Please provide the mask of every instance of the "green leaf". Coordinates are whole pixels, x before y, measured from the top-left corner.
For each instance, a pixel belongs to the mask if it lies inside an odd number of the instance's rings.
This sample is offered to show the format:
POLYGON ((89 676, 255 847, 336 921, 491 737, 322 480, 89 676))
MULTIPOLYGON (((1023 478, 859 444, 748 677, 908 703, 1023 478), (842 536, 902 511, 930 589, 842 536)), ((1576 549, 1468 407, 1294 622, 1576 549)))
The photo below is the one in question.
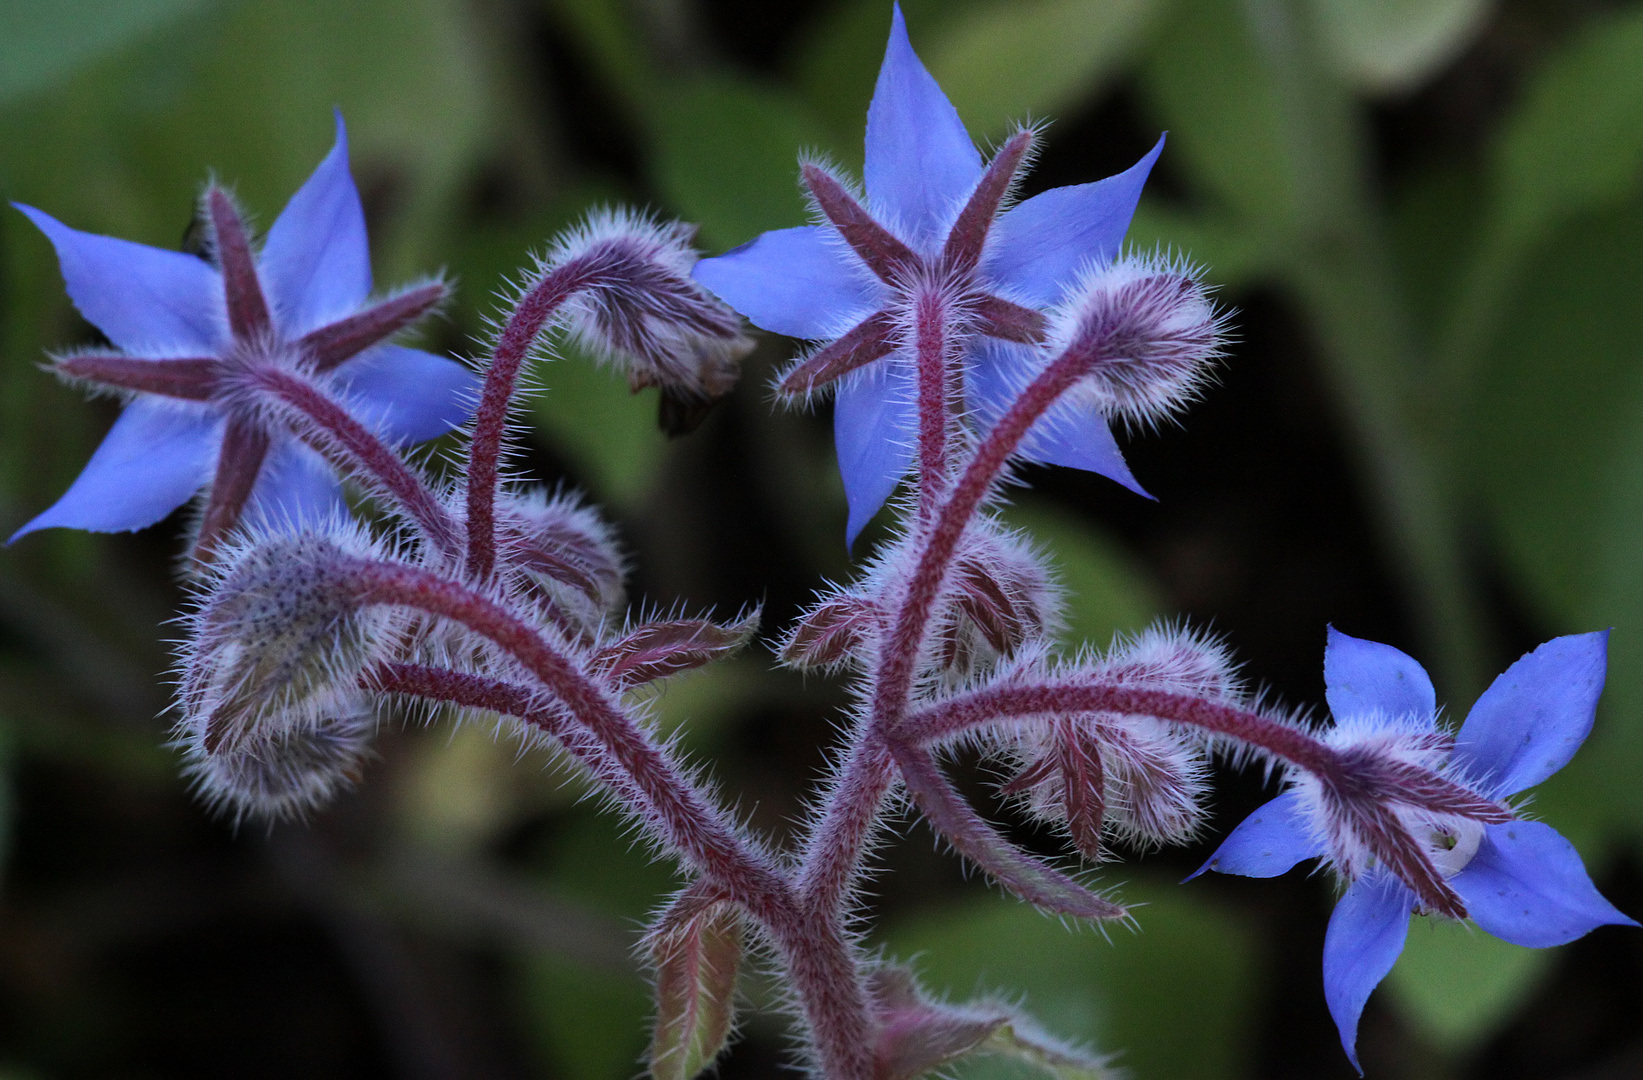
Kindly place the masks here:
POLYGON ((1503 320, 1495 329, 1471 430, 1473 468, 1487 496, 1508 567, 1549 626, 1563 633, 1614 626, 1604 705, 1590 743, 1542 795, 1550 823, 1592 838, 1611 827, 1635 836, 1643 805, 1636 777, 1643 768, 1643 548, 1637 541, 1643 533, 1643 307, 1636 302, 1643 271, 1643 200, 1616 209, 1584 214, 1529 251, 1534 276, 1523 280, 1502 306, 1503 320))
POLYGON ((1181 0, 1141 68, 1141 86, 1156 121, 1170 132, 1166 153, 1171 161, 1185 166, 1195 186, 1214 197, 1239 216, 1269 223, 1289 221, 1295 214, 1300 195, 1288 163, 1283 106, 1271 76, 1241 16, 1245 6, 1228 0, 1181 0))
POLYGON ((796 101, 776 90, 730 76, 698 79, 673 90, 656 103, 652 168, 658 188, 681 217, 700 225, 702 246, 719 252, 745 242, 764 231, 806 224, 808 217, 798 183, 798 159, 801 152, 813 151, 826 143, 825 129, 796 101))
POLYGON ((1527 998, 1555 959, 1549 951, 1517 947, 1461 923, 1430 918, 1412 919, 1407 943, 1386 984, 1402 1008, 1436 1044, 1452 1052, 1469 1051, 1495 1032, 1527 998))
POLYGON ((744 941, 743 922, 739 910, 728 902, 715 902, 691 913, 676 925, 662 925, 651 933, 651 951, 656 974, 656 1013, 649 1059, 653 1080, 692 1080, 711 1065, 729 1039, 735 1018, 735 999, 744 941))
POLYGON ((1637 190, 1643 167, 1643 10, 1629 9, 1588 21, 1538 72, 1502 132, 1495 157, 1501 201, 1501 228, 1511 236, 1530 240, 1575 212, 1616 202, 1637 190))
POLYGON ((1013 124, 1054 114, 1093 96, 1119 70, 1164 5, 1162 0, 1020 0, 971 8, 934 31, 923 59, 977 139, 995 139, 1007 133, 1013 124))
POLYGON ((0 7, 0 105, 49 88, 104 55, 133 43, 202 8, 205 0, 15 0, 0 7))
POLYGON ((1340 72, 1357 85, 1372 92, 1391 93, 1413 89, 1455 58, 1478 33, 1494 7, 1493 0, 1313 0, 1314 14, 1329 55, 1340 72))
MULTIPOLYGON (((1257 956, 1249 930, 1240 920, 1171 884, 1137 882, 1126 886, 1124 899, 1135 906, 1139 928, 1135 933, 1113 930, 1110 941, 1095 932, 1072 930, 1018 902, 990 896, 922 914, 888 926, 883 938, 897 955, 919 955, 924 982, 933 989, 967 996, 979 987, 1025 996, 1024 1008, 1056 1034, 1123 1053, 1123 1065, 1138 1077, 1177 1080, 1221 1080, 1244 1075, 1251 1042, 1253 1003, 1259 998, 1257 956)), ((982 1062, 964 1067, 966 1077, 1021 1076, 1003 1062, 982 1062)))
POLYGON ((1116 633, 1138 630, 1153 620, 1161 609, 1157 586, 1137 562, 1090 523, 1038 502, 1011 506, 1004 515, 1009 523, 1022 529, 1053 553, 1053 570, 1067 592, 1065 644, 1076 648, 1081 642, 1104 647, 1116 633))

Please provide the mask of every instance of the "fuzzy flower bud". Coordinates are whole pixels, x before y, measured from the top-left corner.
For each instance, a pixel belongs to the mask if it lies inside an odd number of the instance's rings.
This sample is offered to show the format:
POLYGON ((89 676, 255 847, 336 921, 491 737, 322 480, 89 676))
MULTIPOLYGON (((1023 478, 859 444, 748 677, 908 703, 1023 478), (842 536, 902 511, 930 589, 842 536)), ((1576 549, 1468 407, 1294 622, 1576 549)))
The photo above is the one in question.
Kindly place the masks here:
POLYGON ((1225 321, 1210 301, 1194 267, 1156 255, 1138 256, 1132 254, 1086 271, 1051 318, 1048 347, 1052 354, 1086 349, 1098 360, 1072 393, 1083 396, 1102 414, 1140 425, 1152 425, 1174 413, 1196 397, 1220 352, 1225 321))
POLYGON ((1059 597, 1041 557, 1020 533, 1007 530, 996 519, 982 518, 969 529, 955 557, 944 600, 932 622, 935 641, 935 662, 942 671, 961 676, 1002 658, 1009 658, 1026 644, 1044 639, 1060 623, 1059 597))
POLYGON ((374 724, 370 696, 359 687, 362 675, 387 657, 399 637, 401 619, 387 609, 361 607, 357 588, 341 568, 345 557, 376 553, 364 534, 340 524, 326 532, 256 538, 227 554, 192 617, 182 659, 178 737, 203 796, 242 815, 281 817, 298 813, 332 794, 357 770, 374 724))
POLYGON ((559 238, 525 291, 549 273, 570 271, 585 284, 567 302, 563 313, 572 334, 589 350, 624 374, 635 391, 655 385, 663 392, 662 420, 672 433, 681 433, 700 420, 699 411, 729 392, 739 376, 739 363, 753 345, 742 332, 739 317, 692 279, 691 272, 699 257, 690 245, 693 228, 678 222, 661 222, 624 208, 594 212, 583 224, 559 238))
POLYGON ((624 603, 624 563, 611 527, 572 493, 537 491, 505 494, 497 508, 503 534, 499 563, 519 584, 522 602, 557 614, 584 634, 593 634, 609 616, 618 611, 624 603))
MULTIPOLYGON (((1040 726, 1024 729, 1015 740, 1014 750, 1025 763, 1003 790, 1025 797, 1029 809, 1038 816, 1065 826, 1081 853, 1092 859, 1105 857, 1104 840, 1109 835, 1136 845, 1176 843, 1190 839, 1203 822, 1203 802, 1208 782, 1207 748, 1200 738, 1163 721, 1145 716, 1094 713, 1056 717, 1040 726)), ((1220 644, 1182 629, 1155 627, 1116 645, 1107 655, 1083 661, 1057 677, 1185 694, 1221 702, 1237 701, 1241 693, 1228 656, 1220 644)))

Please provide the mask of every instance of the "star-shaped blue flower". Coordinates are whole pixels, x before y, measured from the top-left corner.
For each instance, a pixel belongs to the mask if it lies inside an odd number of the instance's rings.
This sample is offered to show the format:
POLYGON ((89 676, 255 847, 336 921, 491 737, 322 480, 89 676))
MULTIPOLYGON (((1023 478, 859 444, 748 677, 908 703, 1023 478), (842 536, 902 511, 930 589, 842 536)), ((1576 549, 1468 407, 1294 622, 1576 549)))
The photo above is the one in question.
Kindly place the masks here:
POLYGON ((202 549, 220 540, 244 515, 276 525, 314 519, 343 510, 339 480, 318 453, 234 401, 221 376, 233 365, 258 357, 302 366, 323 376, 382 436, 402 443, 443 435, 466 419, 477 383, 473 374, 457 362, 387 341, 430 310, 447 294, 443 284, 428 284, 368 305, 372 282, 363 209, 348 166, 346 134, 339 114, 334 147, 272 225, 257 256, 233 203, 220 188, 209 188, 204 207, 214 244, 214 261, 75 230, 33 207, 18 206, 54 243, 70 297, 81 314, 117 348, 59 357, 57 370, 73 380, 117 389, 130 400, 68 493, 10 538, 53 526, 120 532, 153 525, 209 484, 211 492, 201 523, 202 549))
MULTIPOLYGON (((1480 696, 1454 740, 1448 771, 1490 801, 1507 799, 1545 780, 1568 762, 1590 732, 1605 677, 1607 631, 1556 638, 1516 661, 1480 696)), ((1540 948, 1567 943, 1604 924, 1638 925, 1599 894, 1571 843, 1544 823, 1516 820, 1434 834, 1433 857, 1465 904, 1470 919, 1490 934, 1518 945, 1540 948)), ((1355 1045, 1359 1018, 1369 995, 1392 968, 1405 943, 1410 917, 1421 907, 1415 893, 1391 875, 1373 869, 1350 885, 1335 909, 1326 934, 1323 963, 1326 998, 1350 1061, 1358 1068, 1355 1045)), ((1327 701, 1338 723, 1401 725, 1402 729, 1437 733, 1435 693, 1426 672, 1416 661, 1393 647, 1351 637, 1330 628, 1325 660, 1327 701)), ((1273 878, 1306 859, 1329 856, 1298 792, 1289 792, 1264 805, 1236 828, 1201 870, 1273 878)))
MULTIPOLYGON (((849 502, 848 539, 852 541, 911 467, 917 422, 914 368, 904 321, 912 288, 936 278, 950 283, 975 324, 966 348, 966 403, 975 421, 990 425, 1036 371, 1045 322, 1040 310, 1056 303, 1088 265, 1110 261, 1117 253, 1163 140, 1131 169, 1100 182, 1053 189, 999 212, 1031 148, 1031 133, 1018 133, 986 166, 953 107, 912 50, 899 6, 868 115, 865 152, 865 209, 826 169, 806 164, 802 178, 828 224, 771 231, 721 257, 705 259, 695 269, 696 278, 761 328, 794 337, 829 342, 783 378, 782 390, 800 395, 839 378, 835 411, 836 450, 849 502)), ((1033 430, 1023 452, 1033 460, 1099 472, 1140 493, 1102 416, 1065 404, 1052 409, 1033 430)))

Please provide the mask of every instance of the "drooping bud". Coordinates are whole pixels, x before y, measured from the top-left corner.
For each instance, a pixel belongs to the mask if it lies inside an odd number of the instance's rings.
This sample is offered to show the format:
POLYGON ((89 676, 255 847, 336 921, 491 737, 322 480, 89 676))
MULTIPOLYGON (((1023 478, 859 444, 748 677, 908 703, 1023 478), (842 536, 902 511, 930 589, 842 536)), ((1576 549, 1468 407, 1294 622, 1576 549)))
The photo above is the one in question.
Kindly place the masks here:
POLYGON ((592 633, 624 604, 624 564, 613 530, 593 508, 582 503, 574 494, 541 490, 504 494, 498 504, 500 526, 499 565, 522 581, 527 599, 539 606, 552 608, 584 633, 592 633))
POLYGON ((1070 394, 1085 397, 1101 414, 1149 426, 1179 410, 1197 396, 1221 350, 1224 319, 1211 303, 1194 267, 1156 255, 1142 256, 1130 254, 1086 272, 1051 318, 1048 347, 1052 355, 1075 350, 1087 351, 1096 361, 1070 394))
POLYGON ((403 620, 386 608, 362 606, 345 566, 358 555, 376 556, 375 545, 356 528, 338 523, 323 532, 258 537, 224 555, 190 622, 182 659, 178 740, 206 799, 232 807, 236 814, 275 817, 300 813, 336 791, 356 771, 374 725, 372 701, 359 685, 362 674, 390 655, 403 620))
POLYGON ((679 897, 645 939, 655 972, 657 1011, 649 1057, 650 1073, 654 1080, 690 1080, 709 1068, 729 1039, 735 1020, 735 998, 744 944, 742 911, 729 901, 715 899, 696 885, 679 897))
POLYGON ((700 421, 700 412, 731 390, 739 375, 739 362, 752 349, 752 340, 743 334, 739 317, 694 281, 690 273, 699 257, 691 246, 693 228, 678 222, 662 222, 628 209, 609 209, 592 213, 579 227, 562 235, 539 267, 539 276, 574 266, 585 285, 568 300, 563 313, 573 334, 590 350, 625 375, 634 391, 656 385, 663 393, 661 418, 671 434, 680 434, 700 421))

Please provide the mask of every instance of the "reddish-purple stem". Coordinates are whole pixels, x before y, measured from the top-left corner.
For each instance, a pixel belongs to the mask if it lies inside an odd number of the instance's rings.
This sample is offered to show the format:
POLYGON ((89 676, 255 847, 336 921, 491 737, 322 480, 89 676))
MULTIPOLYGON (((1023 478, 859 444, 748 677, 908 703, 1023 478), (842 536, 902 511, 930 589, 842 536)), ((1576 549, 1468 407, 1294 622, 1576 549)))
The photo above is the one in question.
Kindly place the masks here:
POLYGON ((246 419, 232 418, 227 423, 219 455, 217 467, 195 545, 194 556, 199 563, 209 562, 218 547, 238 523, 258 477, 269 446, 268 437, 261 427, 246 419))
POLYGON ((523 366, 538 335, 569 297, 589 283, 590 267, 582 260, 572 260, 545 275, 518 303, 498 339, 486 377, 476 416, 469 458, 466 490, 468 543, 466 573, 472 580, 485 580, 493 573, 496 556, 495 502, 502 449, 510 406, 523 366))
POLYGON ((303 378, 275 367, 260 367, 247 376, 252 382, 304 415, 313 424, 313 429, 298 428, 298 433, 334 462, 345 467, 351 466, 374 478, 378 486, 424 529, 433 543, 448 555, 457 549, 459 525, 411 467, 338 403, 303 378))
POLYGON ((897 742, 892 751, 908 790, 937 833, 967 858, 1025 900, 1058 913, 1096 920, 1122 918, 1126 909, 1092 893, 1071 878, 1020 850, 980 817, 952 787, 927 749, 897 742))
POLYGON ((1190 695, 1130 686, 1068 682, 999 687, 971 693, 906 717, 892 736, 916 745, 947 739, 1001 719, 1101 712, 1156 717, 1255 747, 1313 775, 1353 815, 1352 825, 1380 858, 1435 909, 1463 918, 1464 904, 1392 813, 1389 803, 1397 802, 1438 814, 1456 814, 1491 825, 1513 820, 1508 809, 1428 770, 1359 749, 1338 750, 1302 730, 1247 709, 1190 695))
POLYGON ((54 366, 57 372, 67 377, 124 389, 186 400, 201 401, 210 399, 214 390, 219 362, 214 358, 143 359, 126 356, 87 353, 58 358, 54 366))
POLYGON ((947 480, 949 435, 951 425, 950 404, 952 377, 950 351, 948 347, 948 308, 936 287, 920 290, 914 302, 914 327, 916 347, 919 489, 919 519, 924 522, 930 518, 947 480))
POLYGON ((415 322, 444 300, 449 292, 443 283, 431 283, 405 292, 312 331, 300 338, 297 344, 313 359, 316 371, 326 372, 375 344, 388 338, 415 322))
POLYGON ((216 254, 224 285, 230 328, 234 337, 242 342, 266 337, 272 329, 272 321, 258 278, 254 260, 244 225, 227 194, 220 188, 212 187, 207 194, 208 211, 215 235, 216 254))
POLYGON ((628 778, 649 823, 700 873, 731 891, 772 933, 803 1001, 826 1075, 833 1080, 872 1080, 873 1023, 855 959, 847 939, 831 920, 819 920, 799 905, 785 876, 761 853, 751 849, 680 768, 576 664, 547 644, 530 624, 484 594, 419 568, 374 560, 354 559, 350 574, 364 602, 408 607, 455 621, 501 647, 527 668, 590 734, 628 778))

